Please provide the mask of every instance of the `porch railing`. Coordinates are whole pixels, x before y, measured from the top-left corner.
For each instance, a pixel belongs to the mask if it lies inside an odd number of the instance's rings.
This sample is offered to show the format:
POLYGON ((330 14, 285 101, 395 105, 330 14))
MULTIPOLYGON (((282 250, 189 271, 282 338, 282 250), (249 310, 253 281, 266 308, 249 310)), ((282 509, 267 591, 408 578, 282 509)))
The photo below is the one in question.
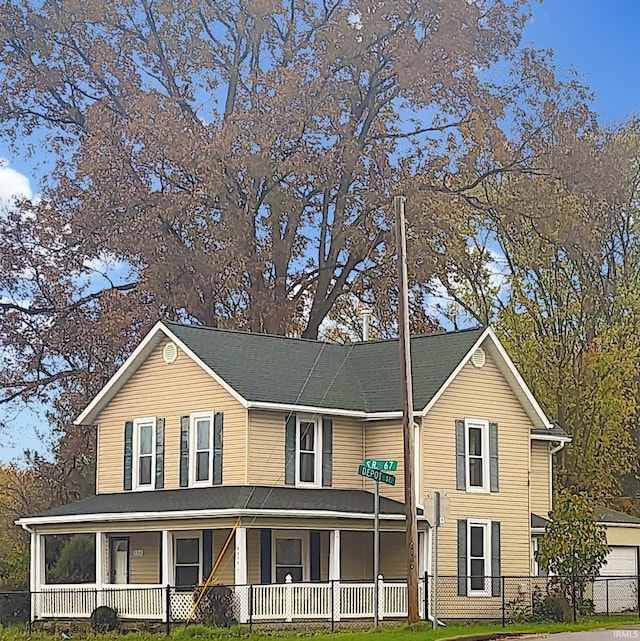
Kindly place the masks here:
MULTIPOLYGON (((358 582, 336 581, 232 586, 236 618, 242 623, 276 621, 331 620, 374 619, 375 589, 379 596, 379 619, 406 617, 406 581, 386 582, 381 576, 377 585, 373 582, 358 582)), ((69 618, 88 618, 96 607, 103 605, 114 608, 122 619, 185 621, 193 608, 193 592, 168 586, 150 585, 78 585, 49 585, 32 594, 32 619, 69 618)), ((421 617, 423 615, 424 583, 421 579, 420 588, 421 617)))
MULTIPOLYGON (((302 622, 365 622, 373 620, 377 593, 379 620, 404 618, 407 614, 407 589, 405 580, 388 580, 381 577, 377 582, 338 581, 228 586, 225 590, 231 616, 240 623, 258 624, 302 622)), ((30 620, 88 618, 96 607, 104 605, 117 609, 120 619, 157 621, 168 625, 187 620, 194 606, 194 590, 160 585, 84 585, 46 585, 36 592, 6 594, 7 607, 0 608, 0 624, 3 611, 13 613, 25 611, 30 620)), ((420 618, 430 618, 437 603, 438 620, 495 620, 507 624, 516 616, 541 616, 558 604, 554 600, 560 577, 504 576, 487 578, 485 591, 475 594, 469 591, 469 577, 443 576, 434 581, 433 577, 425 576, 419 582, 420 618)), ((601 577, 585 579, 578 593, 576 576, 568 597, 574 618, 590 612, 601 614, 640 613, 640 575, 634 576, 601 577), (580 598, 573 599, 570 594, 577 594, 580 598)), ((196 611, 195 621, 201 615, 196 611)))

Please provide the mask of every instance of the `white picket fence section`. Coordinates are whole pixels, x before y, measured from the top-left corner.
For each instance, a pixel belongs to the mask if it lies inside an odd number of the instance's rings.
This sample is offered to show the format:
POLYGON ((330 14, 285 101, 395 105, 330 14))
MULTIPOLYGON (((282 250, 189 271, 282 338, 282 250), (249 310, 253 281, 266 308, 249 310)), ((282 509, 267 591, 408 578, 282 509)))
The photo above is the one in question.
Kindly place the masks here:
MULTIPOLYGON (((376 584, 372 582, 346 582, 341 581, 296 583, 289 581, 283 584, 244 585, 235 587, 236 616, 241 623, 255 622, 302 621, 307 620, 324 621, 374 618, 376 584)), ((129 619, 166 621, 167 587, 157 585, 104 585, 100 587, 85 584, 47 586, 32 595, 32 616, 36 619, 59 618, 88 618, 96 607, 105 605, 116 609, 122 618, 129 619)), ((407 590, 405 581, 385 582, 381 576, 377 583, 379 619, 405 617, 407 613, 407 590)), ((174 621, 185 620, 193 605, 193 592, 169 590, 170 619, 174 621)), ((424 587, 422 579, 419 583, 420 616, 424 616, 424 587)))

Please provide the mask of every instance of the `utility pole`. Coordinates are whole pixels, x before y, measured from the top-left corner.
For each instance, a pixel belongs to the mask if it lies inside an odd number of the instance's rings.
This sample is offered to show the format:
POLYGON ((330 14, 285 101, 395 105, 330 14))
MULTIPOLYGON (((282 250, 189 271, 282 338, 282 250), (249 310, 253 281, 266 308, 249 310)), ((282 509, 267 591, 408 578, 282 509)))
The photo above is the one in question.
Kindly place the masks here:
POLYGON ((414 473, 414 439, 412 382, 409 321, 405 221, 405 196, 395 196, 393 203, 396 225, 396 240, 398 271, 399 299, 398 303, 399 337, 403 406, 404 475, 406 527, 407 577, 407 591, 408 623, 416 623, 419 619, 417 561, 417 524, 414 473))

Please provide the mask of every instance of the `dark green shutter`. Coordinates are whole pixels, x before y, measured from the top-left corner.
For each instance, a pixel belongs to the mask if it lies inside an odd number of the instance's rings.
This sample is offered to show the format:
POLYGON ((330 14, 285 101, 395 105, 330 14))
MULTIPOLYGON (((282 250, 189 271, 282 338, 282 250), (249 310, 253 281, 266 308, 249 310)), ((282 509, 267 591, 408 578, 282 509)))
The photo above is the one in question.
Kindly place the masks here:
POLYGON ((501 554, 500 531, 500 522, 492 521, 491 524, 491 563, 492 585, 492 589, 491 590, 492 596, 501 596, 501 554))
POLYGON ((124 471, 123 488, 125 491, 132 490, 132 478, 133 456, 133 421, 126 421, 124 429, 124 471))
POLYGON ((458 490, 466 490, 466 450, 465 427, 465 422, 461 419, 456 419, 455 423, 456 441, 456 486, 458 490))
POLYGON ((202 542, 203 550, 202 554, 203 564, 203 571, 202 578, 205 582, 210 575, 213 565, 213 532, 209 529, 202 530, 202 542))
POLYGON ((180 487, 187 487, 189 484, 189 435, 190 417, 188 416, 181 417, 180 440, 180 477, 179 481, 180 487))
POLYGON ((499 475, 498 452, 498 423, 489 423, 490 457, 490 492, 499 492, 499 475))
POLYGON ((214 419, 214 427, 213 478, 213 484, 217 485, 222 484, 223 446, 223 413, 216 413, 214 419))
POLYGON ((285 456, 285 484, 295 485, 296 471, 296 414, 290 414, 286 420, 286 426, 285 443, 286 447, 285 456))
POLYGON ((321 536, 319 531, 311 531, 309 535, 310 545, 310 577, 311 581, 321 581, 321 536))
POLYGON ((332 486, 332 419, 327 418, 323 418, 322 423, 322 486, 332 486))
POLYGON ((260 532, 260 558, 261 578, 260 580, 262 584, 270 584, 272 580, 272 533, 270 529, 262 529, 260 532))
POLYGON ((467 576, 468 572, 467 567, 467 520, 457 520, 457 557, 458 561, 457 565, 458 581, 458 596, 467 596, 467 592, 468 580, 467 576))
POLYGON ((155 489, 161 489, 164 487, 164 450, 165 428, 165 418, 158 418, 156 424, 156 444, 155 467, 155 489))

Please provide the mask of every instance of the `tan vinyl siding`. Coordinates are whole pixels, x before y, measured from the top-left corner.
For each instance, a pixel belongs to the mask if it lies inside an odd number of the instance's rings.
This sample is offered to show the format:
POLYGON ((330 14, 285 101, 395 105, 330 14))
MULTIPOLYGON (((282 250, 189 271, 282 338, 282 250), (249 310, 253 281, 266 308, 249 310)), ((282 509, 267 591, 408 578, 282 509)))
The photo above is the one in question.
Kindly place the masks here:
POLYGON ((439 569, 443 575, 457 573, 457 520, 474 518, 501 521, 501 546, 502 572, 506 574, 528 574, 530 565, 530 514, 528 480, 531 422, 493 360, 487 353, 486 364, 480 369, 466 364, 423 421, 422 445, 424 465, 423 488, 447 491, 451 508, 446 522, 440 530, 439 569), (456 489, 455 419, 476 418, 497 422, 499 427, 498 447, 500 492, 495 493, 463 492, 456 489))
POLYGON ((248 485, 263 485, 272 486, 285 484, 285 422, 287 414, 283 413, 254 410, 250 410, 249 415, 249 452, 248 485))
POLYGON ((640 546, 640 526, 628 527, 612 525, 608 525, 606 528, 607 540, 608 545, 619 546, 640 546))
POLYGON ((548 442, 535 440, 531 442, 531 463, 530 484, 531 512, 546 518, 551 508, 550 485, 550 446, 548 442))
MULTIPOLYGON (((365 424, 365 458, 371 459, 398 460, 398 469, 393 474, 396 478, 396 484, 392 486, 382 483, 380 485, 380 494, 399 501, 404 501, 404 465, 402 422, 397 420, 391 421, 370 422, 365 424)), ((366 479, 364 486, 365 489, 371 492, 375 491, 375 482, 366 479)))
MULTIPOLYGON (((280 486, 285 484, 285 425, 288 414, 284 412, 275 412, 252 410, 249 414, 249 460, 248 483, 258 485, 280 486)), ((339 488, 362 488, 362 480, 357 473, 357 469, 363 458, 363 425, 357 421, 341 417, 333 417, 333 464, 332 487, 339 488)))
MULTIPOLYGON (((222 557, 214 575, 214 582, 229 585, 235 584, 235 538, 232 538, 222 557)), ((213 530, 213 546, 212 563, 215 565, 219 558, 223 548, 231 532, 231 529, 213 530)), ((202 578, 206 580, 207 576, 202 578)))
POLYGON ((247 579, 250 584, 257 584, 261 583, 261 562, 260 558, 261 542, 261 533, 260 529, 252 529, 247 530, 247 579))
POLYGON ((363 479, 357 473, 358 467, 364 457, 364 437, 363 424, 354 420, 341 417, 333 417, 333 442, 332 446, 333 458, 333 464, 332 487, 343 489, 361 489, 363 479))
POLYGON ((129 582, 132 584, 158 584, 160 580, 160 533, 156 532, 139 532, 129 535, 129 582))
POLYGON ((343 531, 341 534, 341 579, 346 581, 351 580, 372 580, 373 576, 372 566, 373 562, 373 532, 365 532, 343 531))
POLYGON ((163 342, 159 344, 98 416, 98 493, 122 492, 123 485, 124 422, 138 418, 152 416, 165 419, 165 488, 179 488, 180 417, 198 411, 224 412, 223 449, 223 484, 244 484, 246 476, 245 446, 246 436, 246 411, 237 400, 179 348, 177 360, 171 364, 164 363, 162 357, 163 342))

